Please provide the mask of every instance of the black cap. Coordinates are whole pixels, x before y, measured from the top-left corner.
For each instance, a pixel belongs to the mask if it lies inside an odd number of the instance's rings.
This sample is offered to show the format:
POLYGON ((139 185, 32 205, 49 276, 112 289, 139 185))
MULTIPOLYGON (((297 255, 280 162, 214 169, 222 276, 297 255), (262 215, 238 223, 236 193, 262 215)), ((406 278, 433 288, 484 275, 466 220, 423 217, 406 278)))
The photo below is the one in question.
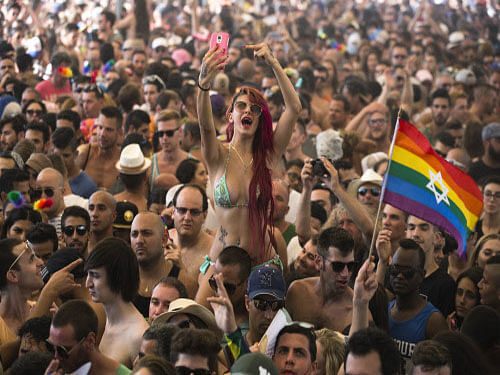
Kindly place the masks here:
POLYGON ((117 202, 116 209, 116 218, 113 224, 113 228, 124 229, 130 229, 133 220, 138 213, 138 208, 134 203, 126 201, 117 202))
MULTIPOLYGON (((45 283, 50 279, 51 275, 78 259, 84 259, 77 249, 69 247, 65 247, 58 250, 52 255, 48 261, 46 266, 42 270, 42 278, 45 283)), ((81 263, 70 272, 74 275, 75 279, 83 278, 86 274, 84 270, 84 262, 81 263)))

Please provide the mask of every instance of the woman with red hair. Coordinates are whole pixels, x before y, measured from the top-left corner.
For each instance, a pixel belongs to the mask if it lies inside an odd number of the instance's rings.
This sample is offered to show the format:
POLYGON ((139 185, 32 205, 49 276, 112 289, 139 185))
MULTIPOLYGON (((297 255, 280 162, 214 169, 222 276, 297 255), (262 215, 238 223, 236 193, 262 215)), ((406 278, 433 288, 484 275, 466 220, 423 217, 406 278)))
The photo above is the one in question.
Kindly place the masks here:
POLYGON ((226 57, 215 47, 208 51, 203 59, 198 84, 199 88, 197 105, 201 134, 202 152, 207 164, 209 174, 214 191, 215 210, 219 226, 209 256, 214 262, 222 249, 228 246, 237 246, 246 249, 255 265, 271 260, 276 256, 273 248, 272 219, 273 207, 271 170, 275 168, 286 149, 301 108, 300 100, 292 84, 276 58, 272 54, 266 43, 247 45, 243 48, 253 49, 255 58, 261 58, 272 67, 285 101, 285 109, 274 130, 267 103, 259 91, 249 87, 241 87, 232 100, 226 114, 228 122, 227 137, 229 143, 223 144, 217 139, 213 118, 209 93, 211 82, 226 64, 226 57))

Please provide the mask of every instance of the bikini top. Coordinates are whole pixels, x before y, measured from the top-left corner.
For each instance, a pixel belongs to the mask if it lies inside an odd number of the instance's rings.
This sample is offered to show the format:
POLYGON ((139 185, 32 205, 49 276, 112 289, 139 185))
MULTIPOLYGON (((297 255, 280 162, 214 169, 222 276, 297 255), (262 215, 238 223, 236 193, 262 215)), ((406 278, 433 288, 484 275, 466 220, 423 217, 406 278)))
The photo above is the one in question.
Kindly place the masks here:
POLYGON ((228 151, 225 166, 224 172, 220 179, 216 183, 213 190, 214 202, 216 206, 227 208, 235 208, 248 207, 248 202, 241 204, 233 204, 230 199, 229 192, 227 187, 226 178, 227 169, 229 161, 231 149, 231 145, 230 144, 228 151))

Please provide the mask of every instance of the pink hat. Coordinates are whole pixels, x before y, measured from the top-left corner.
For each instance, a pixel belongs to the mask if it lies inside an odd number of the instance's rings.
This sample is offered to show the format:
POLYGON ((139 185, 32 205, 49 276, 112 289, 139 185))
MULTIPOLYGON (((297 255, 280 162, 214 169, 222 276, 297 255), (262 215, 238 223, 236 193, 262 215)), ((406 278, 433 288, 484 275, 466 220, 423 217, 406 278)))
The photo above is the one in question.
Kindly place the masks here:
POLYGON ((182 66, 185 63, 189 63, 192 61, 192 57, 187 50, 183 49, 176 49, 172 54, 172 58, 175 62, 178 67, 182 66))

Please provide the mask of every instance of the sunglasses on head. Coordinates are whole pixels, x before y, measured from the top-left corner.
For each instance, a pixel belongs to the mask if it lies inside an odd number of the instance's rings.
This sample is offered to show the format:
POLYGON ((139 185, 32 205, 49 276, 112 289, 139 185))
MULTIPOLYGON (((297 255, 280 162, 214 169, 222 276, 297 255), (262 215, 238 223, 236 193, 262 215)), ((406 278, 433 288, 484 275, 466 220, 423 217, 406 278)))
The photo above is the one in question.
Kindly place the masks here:
POLYGON ((90 93, 88 92, 93 92, 95 93, 97 97, 103 98, 104 97, 104 93, 103 91, 98 85, 94 84, 88 84, 83 87, 83 92, 90 93))
POLYGON ((157 131, 156 133, 158 137, 159 138, 163 138, 165 135, 170 138, 171 137, 172 137, 179 128, 178 128, 171 130, 157 131))
POLYGON ((73 235, 76 229, 77 234, 81 236, 85 235, 87 232, 87 227, 83 225, 74 226, 68 225, 63 228, 63 233, 67 236, 73 236, 73 235))
POLYGON ((368 192, 368 191, 370 192, 372 196, 377 197, 380 195, 380 189, 378 188, 370 188, 362 187, 358 189, 358 194, 361 196, 365 196, 368 192))
MULTIPOLYGON (((259 105, 255 104, 250 104, 250 113, 253 115, 259 117, 262 113, 262 109, 259 105)), ((234 105, 234 107, 237 111, 241 113, 245 111, 247 107, 247 103, 246 103, 242 101, 237 101, 234 105)))
POLYGON ((270 309, 274 312, 276 312, 285 306, 285 301, 281 300, 275 300, 271 301, 260 299, 255 298, 253 301, 254 305, 258 310, 262 311, 266 311, 270 309))
POLYGON ((33 196, 35 199, 36 200, 40 199, 43 193, 49 198, 52 198, 54 195, 56 189, 54 188, 37 188, 33 190, 33 196))
POLYGON ((355 261, 344 263, 345 262, 335 261, 330 261, 332 270, 334 272, 338 273, 343 272, 346 266, 348 270, 348 272, 353 272, 355 267, 357 263, 355 261))
POLYGON ((200 369, 202 368, 193 369, 183 366, 177 366, 175 367, 176 371, 176 374, 179 375, 192 375, 190 374, 197 375, 210 375, 211 371, 207 369, 200 369))
MULTIPOLYGON (((237 285, 224 282, 223 284, 228 294, 229 295, 233 295, 236 290, 238 286, 242 284, 243 283, 241 283, 237 285)), ((212 290, 214 290, 216 293, 218 289, 217 283, 213 274, 209 279, 209 284, 212 290)))
POLYGON ((62 359, 66 359, 69 358, 70 355, 74 348, 81 344, 86 338, 87 337, 83 337, 77 344, 69 348, 64 346, 65 345, 54 345, 54 349, 56 354, 62 359))
POLYGON ((389 268, 389 275, 392 277, 397 277, 400 273, 405 279, 409 279, 413 278, 417 271, 417 270, 411 267, 403 267, 395 265, 390 265, 389 268))

